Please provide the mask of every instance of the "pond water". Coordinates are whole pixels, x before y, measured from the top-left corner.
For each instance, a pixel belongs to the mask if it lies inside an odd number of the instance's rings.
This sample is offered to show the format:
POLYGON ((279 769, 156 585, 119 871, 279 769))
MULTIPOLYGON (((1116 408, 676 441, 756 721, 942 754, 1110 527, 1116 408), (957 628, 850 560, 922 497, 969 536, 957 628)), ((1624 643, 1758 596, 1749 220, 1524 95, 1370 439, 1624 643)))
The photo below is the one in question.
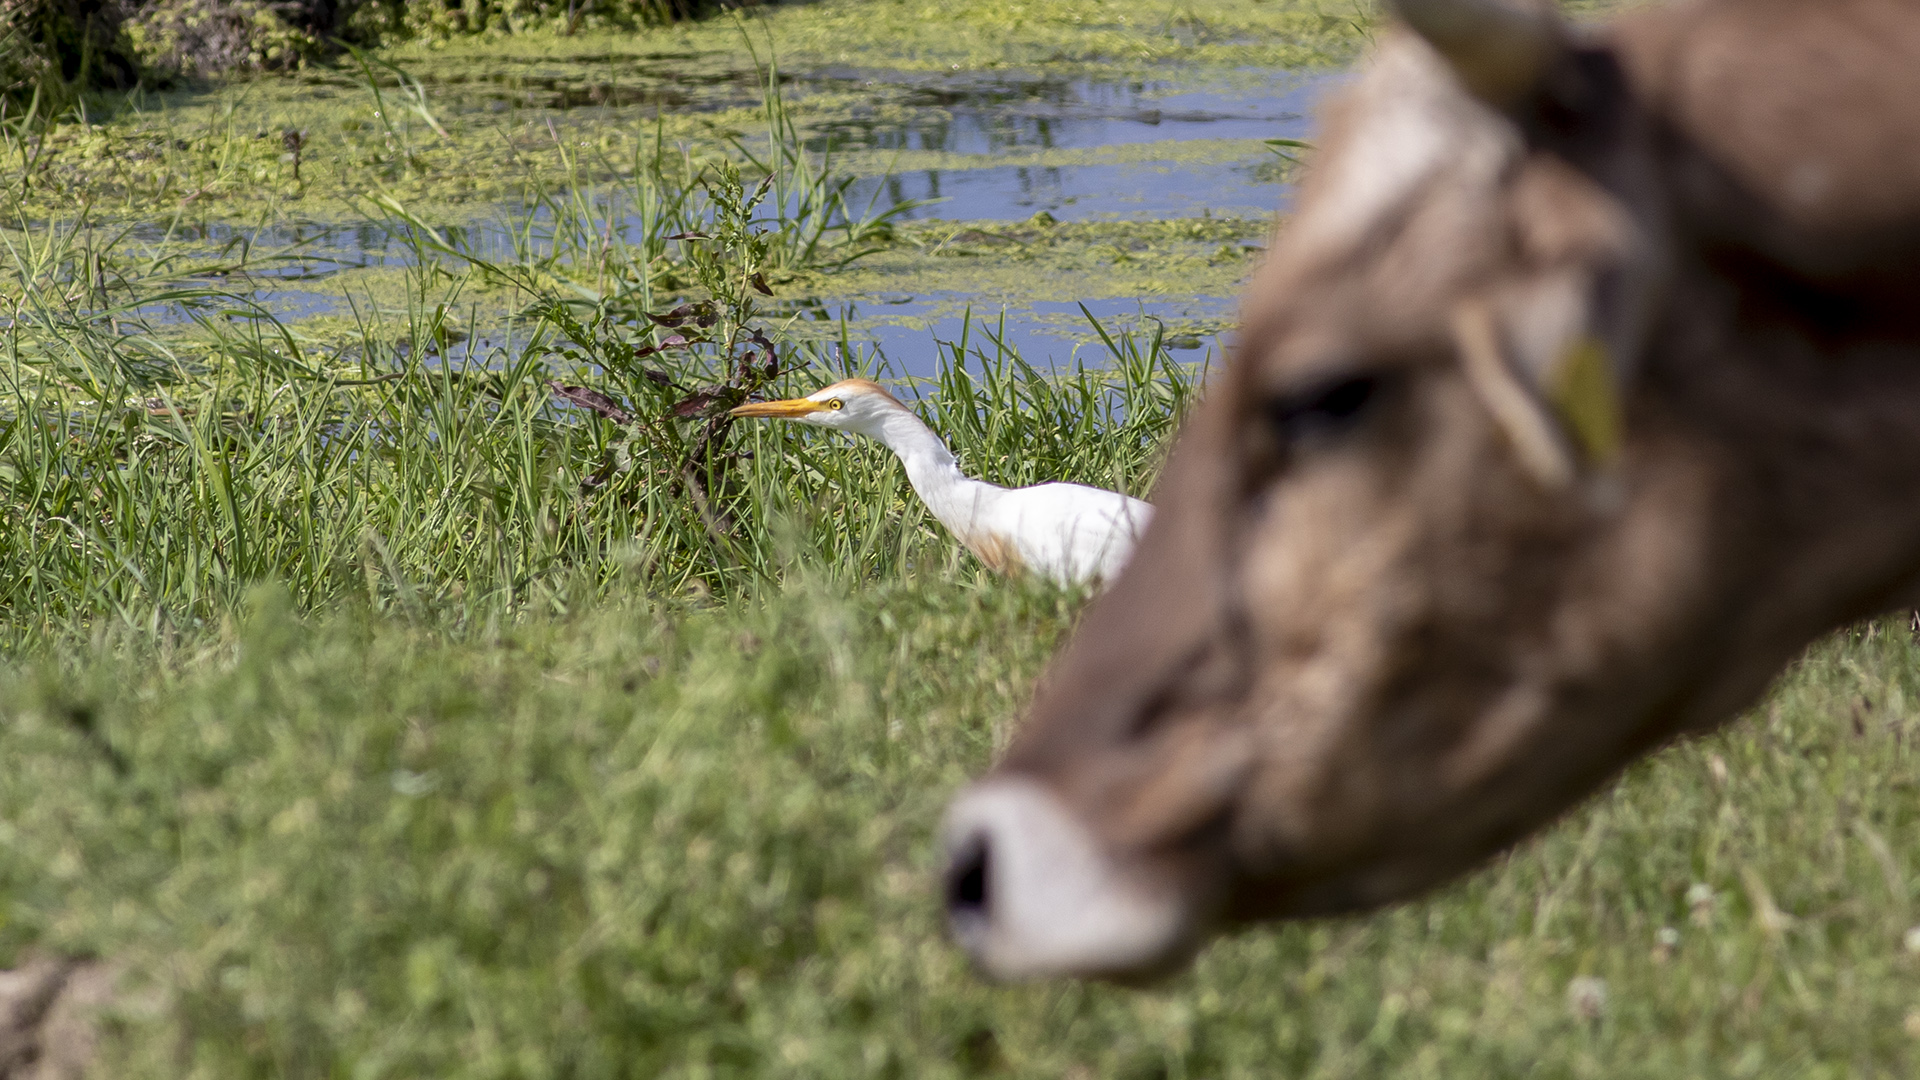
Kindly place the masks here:
MULTIPOLYGON (((859 116, 817 125, 810 150, 934 150, 958 154, 993 154, 1015 149, 1084 149, 1144 143, 1208 139, 1262 139, 1300 135, 1324 87, 1341 78, 1339 74, 1280 72, 1269 74, 1242 73, 1235 87, 1186 88, 1169 81, 1136 80, 1105 82, 1089 79, 1013 82, 970 76, 931 84, 923 78, 903 82, 909 89, 903 97, 919 111, 886 119, 859 116)), ((864 81, 864 86, 878 89, 885 74, 864 81)))
MULTIPOLYGON (((1345 77, 1340 73, 1235 73, 1208 86, 1145 80, 938 78, 887 72, 829 70, 794 79, 786 94, 801 109, 809 95, 833 93, 872 101, 810 126, 809 146, 874 173, 855 180, 848 203, 856 211, 904 207, 899 216, 921 220, 1022 221, 1042 212, 1059 221, 1153 220, 1210 216, 1266 220, 1287 201, 1284 162, 1265 141, 1306 139, 1319 100, 1345 77)), ((962 339, 994 351, 987 330, 1035 364, 1101 363, 1106 351, 1080 304, 1111 332, 1161 325, 1178 354, 1197 359, 1220 353, 1220 334, 1231 324, 1235 302, 1231 285, 1190 297, 1099 295, 1031 302, 928 288, 908 276, 891 288, 811 302, 794 311, 793 331, 803 339, 838 340, 842 326, 902 374, 931 374, 945 343, 962 339)), ((353 224, 281 224, 259 229, 213 224, 170 234, 212 247, 270 252, 233 291, 283 320, 348 312, 351 307, 339 287, 326 287, 341 271, 410 265, 415 255, 405 230, 365 221, 353 224)), ((486 258, 510 256, 517 241, 550 250, 551 232, 544 212, 505 208, 444 232, 452 241, 486 258)), ((619 94, 608 94, 603 108, 632 109, 619 94)), ((722 83, 718 90, 738 97, 743 87, 722 83)), ((164 238, 158 229, 135 234, 148 241, 164 238)), ((649 107, 675 107, 656 94, 649 107)))
POLYGON ((902 217, 956 220, 1018 220, 1044 211, 1060 220, 1094 220, 1124 217, 1145 219, 1197 216, 1204 210, 1223 215, 1246 216, 1272 212, 1282 201, 1275 185, 1257 180, 1257 163, 1236 163, 1223 166, 1147 163, 1126 165, 1022 166, 921 170, 892 177, 863 179, 851 189, 852 205, 883 210, 906 202, 926 202, 907 210, 902 217))
POLYGON ((892 373, 917 377, 931 377, 956 346, 964 346, 967 356, 995 357, 1003 348, 1042 368, 1080 363, 1094 368, 1108 363, 1109 350, 1088 318, 1090 314, 1109 335, 1161 330, 1164 342, 1177 358, 1200 362, 1218 351, 1218 336, 1230 325, 1236 297, 1202 296, 1179 300, 1120 298, 1097 298, 1075 302, 1036 302, 1023 305, 981 305, 958 293, 921 296, 900 295, 851 300, 820 307, 792 325, 791 336, 830 345, 839 341, 839 321, 843 316, 861 348, 892 373))
POLYGON ((1277 154, 1258 143, 1270 139, 1305 139, 1319 100, 1343 75, 1282 73, 1232 89, 1184 89, 1168 81, 1103 83, 1087 80, 1013 88, 994 87, 922 92, 944 103, 891 121, 841 121, 813 139, 817 149, 936 152, 953 159, 942 167, 897 169, 889 175, 863 178, 854 188, 853 204, 888 208, 911 200, 927 202, 904 216, 956 220, 1009 220, 1045 211, 1061 220, 1186 217, 1201 213, 1248 215, 1273 213, 1284 201, 1277 154), (1062 152, 1144 147, 1158 143, 1165 152, 1127 155, 1136 159, 1120 163, 1048 161, 1062 152), (1194 162, 1182 144, 1204 144, 1208 161, 1194 162), (992 158, 1011 155, 1034 158, 1030 163, 996 164, 992 158), (1237 156, 1221 143, 1248 142, 1237 156))

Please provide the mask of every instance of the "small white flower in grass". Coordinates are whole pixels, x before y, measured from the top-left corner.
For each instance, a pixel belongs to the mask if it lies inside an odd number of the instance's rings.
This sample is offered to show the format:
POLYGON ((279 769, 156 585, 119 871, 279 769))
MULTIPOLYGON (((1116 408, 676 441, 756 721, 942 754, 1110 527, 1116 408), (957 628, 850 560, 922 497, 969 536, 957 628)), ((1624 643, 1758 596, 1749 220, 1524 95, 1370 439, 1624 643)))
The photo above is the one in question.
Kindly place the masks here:
POLYGON ((1716 894, 1712 887, 1704 883, 1696 882, 1686 892, 1686 901, 1691 912, 1693 920, 1697 925, 1705 926, 1711 921, 1716 901, 1716 894))
POLYGON ((1906 931, 1903 940, 1903 945, 1906 952, 1910 954, 1920 955, 1920 926, 1915 926, 1906 931))
POLYGON ((1656 943, 1651 955, 1655 962, 1663 963, 1672 957, 1680 941, 1680 933, 1672 926, 1663 926, 1655 934, 1656 943))
POLYGON ((1575 1018, 1585 1021, 1598 1021, 1606 1011, 1608 989, 1605 979, 1594 976, 1579 976, 1570 981, 1567 988, 1567 1002, 1569 1010, 1575 1018))
POLYGON ((398 794, 410 798, 416 798, 431 793, 438 785, 438 778, 431 772, 416 773, 405 769, 397 769, 391 775, 390 781, 392 789, 398 794))

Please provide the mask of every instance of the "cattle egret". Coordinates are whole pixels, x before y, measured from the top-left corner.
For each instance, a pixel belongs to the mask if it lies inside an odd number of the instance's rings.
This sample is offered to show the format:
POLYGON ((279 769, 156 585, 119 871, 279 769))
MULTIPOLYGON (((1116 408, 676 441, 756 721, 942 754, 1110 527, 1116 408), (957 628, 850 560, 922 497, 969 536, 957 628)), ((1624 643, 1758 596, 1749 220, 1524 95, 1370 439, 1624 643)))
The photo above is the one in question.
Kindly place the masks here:
POLYGON ((948 447, 918 416, 878 383, 850 378, 833 384, 807 397, 743 405, 731 411, 734 417, 784 418, 851 432, 878 440, 894 452, 904 465, 910 484, 930 513, 990 568, 1001 573, 1033 572, 1067 586, 1112 580, 1124 564, 1153 511, 1148 503, 1119 493, 1071 483, 1052 483, 1009 489, 964 476, 948 447))

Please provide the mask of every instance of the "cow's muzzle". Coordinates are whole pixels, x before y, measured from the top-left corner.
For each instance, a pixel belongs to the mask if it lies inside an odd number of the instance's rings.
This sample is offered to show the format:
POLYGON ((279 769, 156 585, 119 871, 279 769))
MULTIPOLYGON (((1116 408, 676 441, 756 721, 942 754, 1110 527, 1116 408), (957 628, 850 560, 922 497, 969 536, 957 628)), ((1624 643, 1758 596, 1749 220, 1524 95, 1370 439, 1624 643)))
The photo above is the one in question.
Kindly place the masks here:
POLYGON ((1040 782, 1012 775, 985 780, 962 793, 949 809, 943 831, 946 860, 944 891, 951 932, 959 945, 991 977, 1010 980, 1047 976, 1088 976, 1129 981, 1149 979, 1185 964, 1199 936, 1198 908, 1185 897, 1178 877, 1154 873, 1147 867, 1127 867, 1103 850, 1096 838, 1040 782))

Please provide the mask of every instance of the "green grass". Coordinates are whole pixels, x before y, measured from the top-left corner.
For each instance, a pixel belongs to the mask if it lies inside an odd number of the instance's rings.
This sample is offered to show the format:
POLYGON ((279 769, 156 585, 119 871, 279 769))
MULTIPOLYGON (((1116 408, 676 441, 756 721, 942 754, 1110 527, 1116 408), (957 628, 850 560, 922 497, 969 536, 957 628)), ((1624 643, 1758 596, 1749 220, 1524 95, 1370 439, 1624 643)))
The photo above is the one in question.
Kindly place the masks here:
POLYGON ((136 988, 105 1076, 1315 1076, 1655 1077, 1905 1075, 1917 1063, 1911 1025, 1920 961, 1901 944, 1913 914, 1920 795, 1911 778, 1920 654, 1895 625, 1818 646, 1743 726, 1637 765, 1623 783, 1520 852, 1431 899, 1366 918, 1258 930, 1211 948, 1194 972, 1148 993, 1061 984, 996 989, 976 981, 940 936, 931 833, 946 794, 985 765, 1075 605, 1052 591, 970 581, 850 586, 800 577, 748 600, 708 608, 624 594, 575 615, 536 612, 489 627, 454 628, 348 608, 302 620, 281 590, 262 590, 219 628, 187 639, 121 635, 14 667, 1 682, 0 955, 32 945, 117 958, 136 988), (1589 1019, 1569 1008, 1570 982, 1604 979, 1604 1005, 1589 1019))
MULTIPOLYGON (((55 324, 46 334, 60 346, 0 367, 11 398, 0 405, 0 535, 9 571, 0 581, 0 642, 17 649, 110 625, 188 631, 219 617, 254 580, 280 581, 309 609, 356 598, 406 613, 446 610, 456 620, 510 613, 535 600, 564 608, 599 596, 627 578, 668 596, 692 589, 735 595, 801 566, 863 582, 974 572, 913 499, 896 461, 880 447, 776 423, 739 425, 732 443, 746 454, 714 509, 734 516, 734 528, 716 530, 674 481, 674 461, 641 455, 627 468, 621 428, 553 405, 543 377, 548 353, 537 338, 504 349, 505 364, 420 362, 439 346, 442 304, 417 304, 391 341, 369 331, 357 371, 323 366, 252 320, 198 371, 150 382, 140 366, 176 359, 148 341, 149 355, 116 355, 84 325, 55 324)), ((1046 378, 989 345, 970 368, 952 364, 919 400, 971 472, 1010 485, 1064 477, 1144 493, 1173 422, 1193 393, 1192 376, 1147 340, 1116 338, 1114 366, 1046 378)), ((841 373, 823 357, 774 383, 774 393, 806 393, 841 373)))

